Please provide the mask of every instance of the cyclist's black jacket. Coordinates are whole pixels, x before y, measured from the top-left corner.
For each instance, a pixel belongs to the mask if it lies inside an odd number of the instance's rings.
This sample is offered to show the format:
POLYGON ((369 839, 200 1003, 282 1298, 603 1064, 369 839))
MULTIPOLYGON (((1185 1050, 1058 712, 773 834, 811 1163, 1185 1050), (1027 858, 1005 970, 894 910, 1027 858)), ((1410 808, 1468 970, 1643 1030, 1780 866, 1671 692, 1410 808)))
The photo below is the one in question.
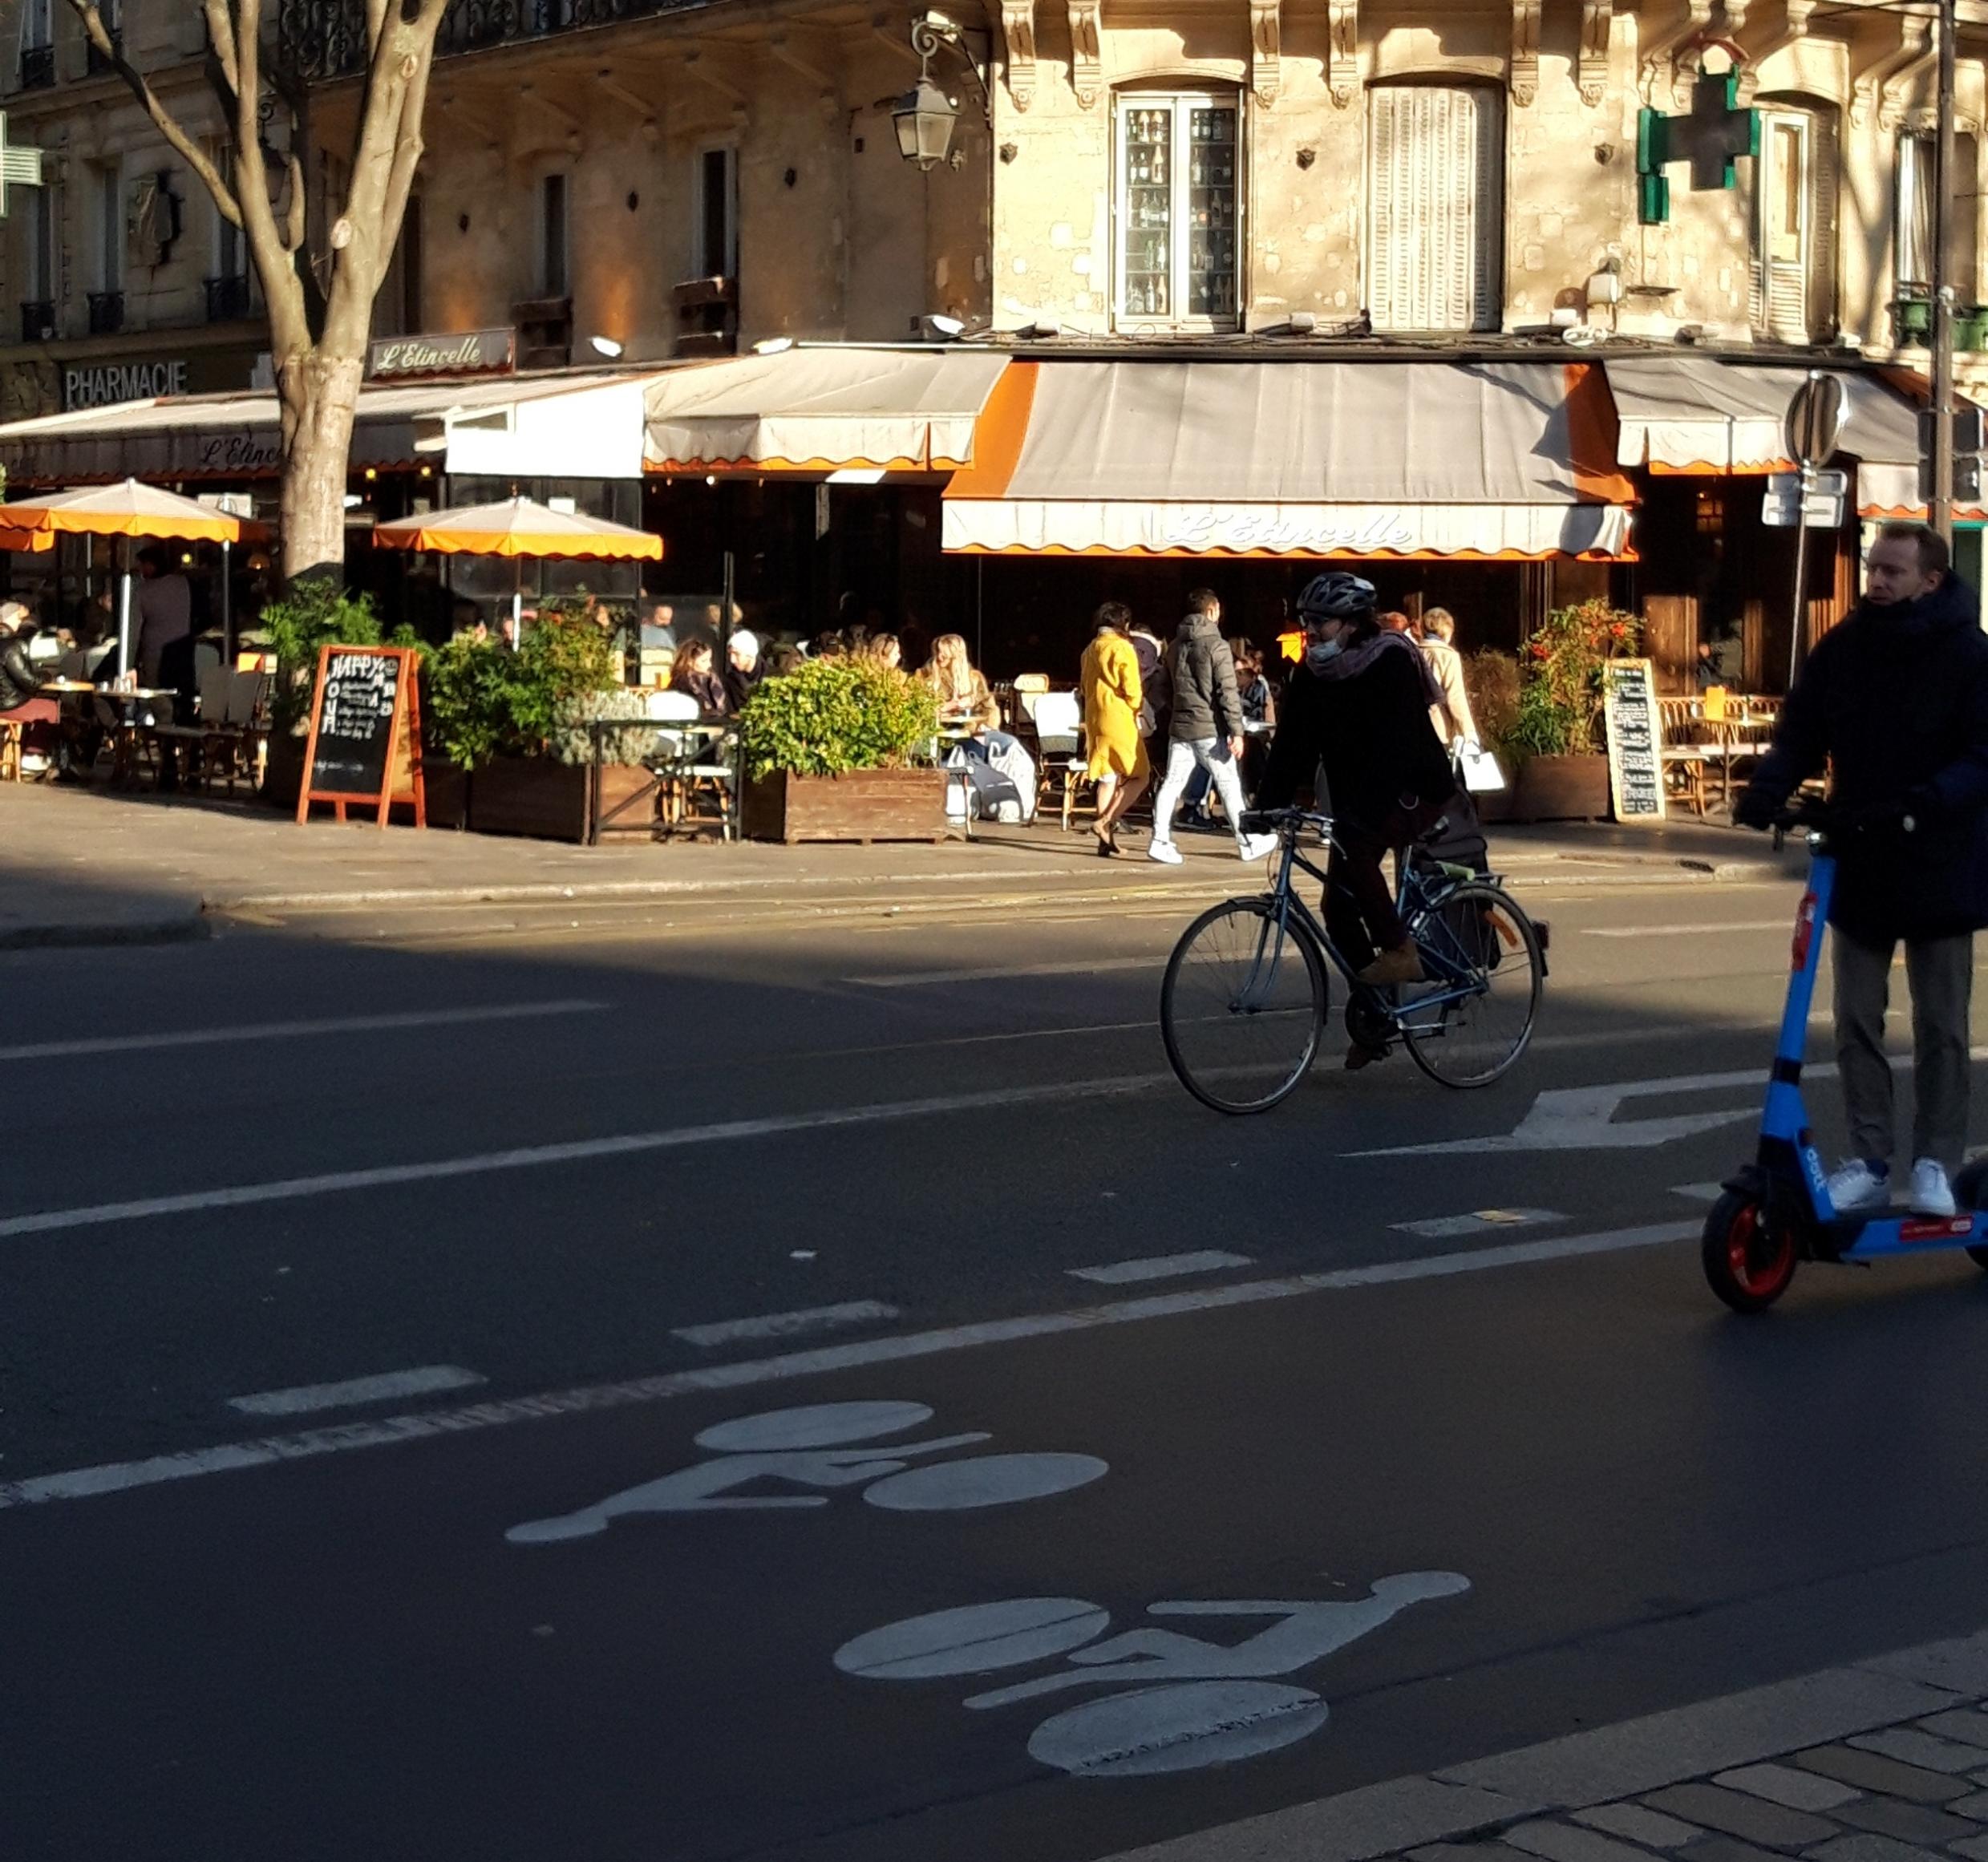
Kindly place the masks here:
POLYGON ((1950 573, 1932 593, 1911 603, 1860 605, 1816 645, 1788 698, 1771 749, 1749 787, 1755 799, 1777 805, 1828 763, 1831 803, 1848 812, 1902 808, 1915 818, 1910 836, 1893 828, 1836 836, 1839 872, 1831 921, 1863 943, 1962 935, 1988 926, 1988 637, 1980 629, 1974 593, 1950 573))
POLYGON ((1455 771, 1429 718, 1429 702, 1413 647, 1406 651, 1383 651, 1358 675, 1333 680, 1319 678, 1302 663, 1295 670, 1278 709, 1278 723, 1255 804, 1264 809, 1287 806, 1299 789, 1310 787, 1322 763, 1334 813, 1353 822, 1378 825, 1405 801, 1443 804, 1456 792, 1455 771))

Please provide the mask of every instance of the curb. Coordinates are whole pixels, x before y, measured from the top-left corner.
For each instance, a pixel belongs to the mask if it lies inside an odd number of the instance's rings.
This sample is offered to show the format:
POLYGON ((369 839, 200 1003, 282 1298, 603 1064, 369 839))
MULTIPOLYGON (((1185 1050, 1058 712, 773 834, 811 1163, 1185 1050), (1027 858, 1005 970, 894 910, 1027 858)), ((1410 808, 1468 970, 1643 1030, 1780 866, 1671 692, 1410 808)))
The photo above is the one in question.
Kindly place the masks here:
POLYGON ((211 927, 197 905, 173 916, 119 921, 48 923, 0 927, 0 951, 41 949, 62 949, 156 945, 205 940, 212 935, 211 927))

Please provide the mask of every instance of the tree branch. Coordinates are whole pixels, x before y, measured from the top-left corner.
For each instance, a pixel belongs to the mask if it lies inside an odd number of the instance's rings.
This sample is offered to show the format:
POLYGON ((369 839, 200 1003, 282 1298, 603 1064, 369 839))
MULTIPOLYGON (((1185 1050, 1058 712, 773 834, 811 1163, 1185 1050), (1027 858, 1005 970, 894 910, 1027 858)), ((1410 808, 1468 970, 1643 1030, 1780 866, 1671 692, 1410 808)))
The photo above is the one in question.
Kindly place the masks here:
POLYGON ((242 208, 236 193, 216 164, 160 100, 146 78, 126 58, 105 26, 95 0, 68 0, 82 22, 89 43, 124 82, 166 143, 181 157, 208 189, 223 217, 238 228, 244 225, 242 208))
POLYGON ((289 194, 283 231, 285 249, 294 255, 302 249, 307 235, 307 199, 305 169, 302 160, 293 147, 286 159, 289 194))
POLYGON ((239 92, 239 81, 233 24, 225 0, 201 0, 208 29, 212 58, 218 65, 229 91, 223 100, 232 115, 234 98, 239 92))

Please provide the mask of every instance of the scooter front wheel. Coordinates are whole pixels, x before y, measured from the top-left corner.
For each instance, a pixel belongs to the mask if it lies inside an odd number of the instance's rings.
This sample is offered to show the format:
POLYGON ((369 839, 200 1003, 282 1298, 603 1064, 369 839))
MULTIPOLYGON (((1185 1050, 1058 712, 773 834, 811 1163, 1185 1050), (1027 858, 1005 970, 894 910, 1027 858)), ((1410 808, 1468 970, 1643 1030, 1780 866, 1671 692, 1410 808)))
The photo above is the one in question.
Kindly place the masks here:
POLYGON ((1735 1192, 1727 1192, 1715 1204, 1706 1220, 1701 1258, 1708 1285, 1721 1300, 1735 1312, 1751 1314, 1764 1310, 1785 1292, 1794 1275, 1798 1257, 1793 1234, 1771 1228, 1761 1204, 1735 1192))

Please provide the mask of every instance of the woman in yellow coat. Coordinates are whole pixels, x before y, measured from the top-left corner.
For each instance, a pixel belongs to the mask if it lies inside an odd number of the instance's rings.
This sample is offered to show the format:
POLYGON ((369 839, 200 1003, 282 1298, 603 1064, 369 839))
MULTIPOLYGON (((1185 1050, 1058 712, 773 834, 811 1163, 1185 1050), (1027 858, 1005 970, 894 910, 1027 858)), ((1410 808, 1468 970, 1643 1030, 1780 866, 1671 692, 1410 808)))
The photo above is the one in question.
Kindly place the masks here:
POLYGON ((1137 655, 1126 633, 1131 621, 1130 610, 1121 602, 1106 602, 1096 611, 1096 635, 1083 655, 1080 674, 1089 775, 1097 784, 1097 811, 1094 828, 1101 856, 1111 856, 1121 852, 1115 840, 1115 825, 1148 786, 1151 771, 1145 747, 1138 727, 1143 694, 1137 655))

